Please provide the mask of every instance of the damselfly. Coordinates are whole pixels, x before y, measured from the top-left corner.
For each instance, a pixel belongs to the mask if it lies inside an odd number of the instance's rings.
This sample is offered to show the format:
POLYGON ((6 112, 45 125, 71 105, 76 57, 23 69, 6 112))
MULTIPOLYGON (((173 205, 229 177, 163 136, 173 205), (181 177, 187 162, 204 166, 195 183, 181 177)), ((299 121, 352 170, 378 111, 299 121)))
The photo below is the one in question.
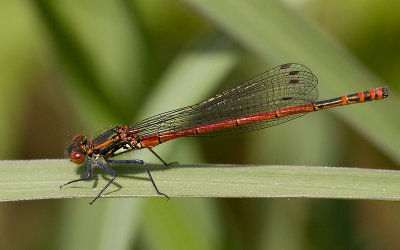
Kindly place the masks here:
POLYGON ((99 166, 112 176, 110 180, 90 203, 91 204, 104 192, 117 176, 116 171, 109 167, 109 164, 139 164, 143 166, 153 186, 158 194, 170 198, 165 194, 160 192, 145 162, 139 159, 127 160, 110 160, 117 155, 132 150, 147 148, 165 165, 169 165, 151 149, 164 142, 181 137, 190 136, 201 136, 220 135, 232 132, 241 132, 261 129, 278 125, 301 116, 307 113, 324 109, 352 104, 384 99, 388 96, 388 87, 382 87, 360 92, 322 101, 316 101, 318 96, 317 79, 309 69, 303 65, 291 63, 276 67, 250 79, 211 98, 193 105, 156 115, 132 125, 119 125, 107 131, 95 138, 89 140, 83 135, 78 135, 74 137, 67 151, 71 161, 77 164, 81 164, 86 160, 86 175, 82 178, 70 181, 59 188, 72 183, 91 179, 92 172, 92 164, 99 166))

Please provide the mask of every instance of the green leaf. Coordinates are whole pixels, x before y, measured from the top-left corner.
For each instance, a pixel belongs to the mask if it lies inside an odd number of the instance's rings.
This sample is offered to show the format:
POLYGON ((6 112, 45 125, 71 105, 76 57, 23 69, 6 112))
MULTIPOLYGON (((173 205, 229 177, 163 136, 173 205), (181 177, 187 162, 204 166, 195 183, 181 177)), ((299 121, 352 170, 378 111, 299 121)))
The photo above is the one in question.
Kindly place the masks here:
MULTIPOLYGON (((383 200, 400 200, 400 171, 351 168, 296 166, 274 166, 212 165, 184 165, 179 164, 167 167, 156 165, 150 165, 154 179, 161 191, 167 193, 171 198, 184 197, 291 197, 360 199, 383 200)), ((34 160, 30 161, 1 161, 0 166, 3 181, 0 185, 0 201, 9 201, 64 198, 94 198, 111 177, 100 173, 94 173, 95 181, 77 183, 67 186, 60 190, 59 186, 70 180, 79 178, 77 172, 79 168, 66 160, 34 160)), ((118 178, 106 191, 102 197, 158 197, 147 176, 140 165, 124 165, 113 168, 118 172, 118 178)), ((80 170, 84 170, 83 166, 80 170)))

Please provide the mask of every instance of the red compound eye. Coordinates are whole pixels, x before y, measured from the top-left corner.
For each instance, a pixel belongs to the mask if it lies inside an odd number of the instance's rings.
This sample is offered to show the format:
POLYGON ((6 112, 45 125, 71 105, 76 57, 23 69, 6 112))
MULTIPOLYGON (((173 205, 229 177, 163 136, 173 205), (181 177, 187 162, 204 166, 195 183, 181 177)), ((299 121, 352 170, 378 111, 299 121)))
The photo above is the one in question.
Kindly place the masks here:
POLYGON ((74 151, 70 153, 70 159, 73 163, 78 164, 79 164, 83 163, 85 159, 85 155, 79 152, 74 151))

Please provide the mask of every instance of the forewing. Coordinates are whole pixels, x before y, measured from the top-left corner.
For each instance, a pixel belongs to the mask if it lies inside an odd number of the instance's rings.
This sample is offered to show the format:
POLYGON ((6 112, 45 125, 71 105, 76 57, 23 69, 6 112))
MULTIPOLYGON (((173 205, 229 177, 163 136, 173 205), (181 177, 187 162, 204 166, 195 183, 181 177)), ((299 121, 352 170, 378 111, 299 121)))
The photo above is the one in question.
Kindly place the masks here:
MULTIPOLYGON (((281 108, 301 105, 315 102, 318 96, 318 92, 316 88, 317 83, 317 79, 308 68, 300 64, 284 64, 254 77, 238 85, 197 104, 167 112, 151 117, 131 126, 138 130, 139 134, 143 136, 154 134, 160 134, 172 132, 177 132, 201 126, 242 117, 263 112, 273 111, 281 108)), ((194 134, 194 136, 214 135, 229 132, 243 132, 260 129, 277 125, 304 115, 305 113, 299 114, 291 115, 280 118, 264 120, 230 128, 226 128, 213 131, 203 134, 194 134)))

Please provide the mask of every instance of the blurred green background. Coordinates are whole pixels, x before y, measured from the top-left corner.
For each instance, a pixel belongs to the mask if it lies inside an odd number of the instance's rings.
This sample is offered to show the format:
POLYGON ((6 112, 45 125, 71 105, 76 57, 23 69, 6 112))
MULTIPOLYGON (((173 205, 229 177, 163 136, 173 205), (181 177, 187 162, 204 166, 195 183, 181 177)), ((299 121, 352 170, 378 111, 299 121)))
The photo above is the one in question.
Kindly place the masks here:
MULTIPOLYGON (((265 1, 260 0, 238 1, 183 0, 179 1, 145 0, 133 1, 2 1, 0 11, 0 136, 3 142, 0 152, 1 159, 28 159, 63 158, 65 147, 76 132, 94 136, 117 124, 127 124, 170 109, 193 104, 254 75, 282 63, 296 62, 308 65, 319 78, 320 100, 388 84, 391 96, 383 101, 315 113, 277 127, 251 133, 212 138, 183 138, 158 146, 155 150, 168 161, 203 163, 266 164, 337 166, 396 169, 400 162, 399 72, 400 64, 400 19, 397 12, 400 4, 395 0, 379 1, 369 0, 339 1, 305 0, 265 1)), ((400 249, 400 207, 398 203, 370 201, 260 199, 174 199, 168 202, 163 199, 100 199, 92 206, 84 199, 0 203, 0 249, 298 249, 400 249)), ((134 152, 128 156, 159 163, 149 152, 134 152)))

